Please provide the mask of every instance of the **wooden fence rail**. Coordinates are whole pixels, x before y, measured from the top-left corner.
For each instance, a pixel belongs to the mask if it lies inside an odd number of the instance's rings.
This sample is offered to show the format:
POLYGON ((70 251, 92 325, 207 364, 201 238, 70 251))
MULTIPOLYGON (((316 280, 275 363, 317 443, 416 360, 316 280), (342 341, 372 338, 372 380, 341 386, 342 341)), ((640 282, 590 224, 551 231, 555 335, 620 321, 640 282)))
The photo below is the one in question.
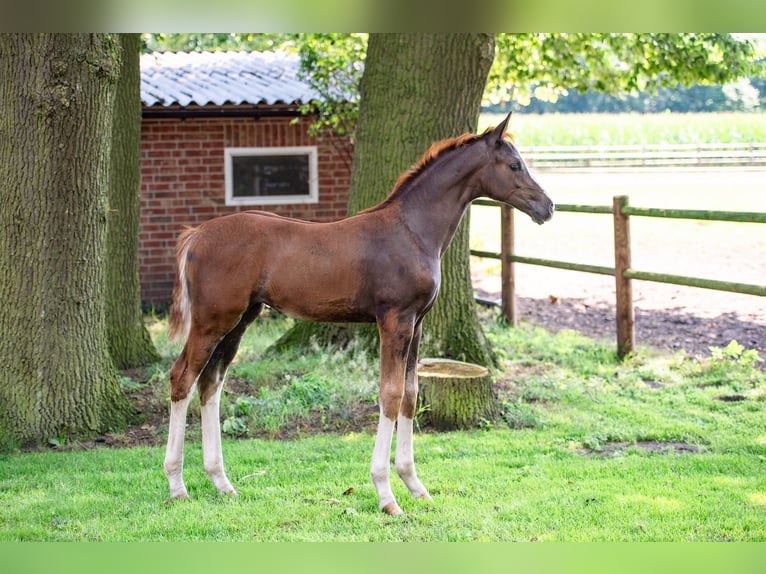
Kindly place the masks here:
POLYGON ((757 285, 636 270, 631 267, 630 216, 756 223, 766 223, 766 212, 736 212, 643 208, 630 206, 628 196, 615 196, 612 206, 600 206, 565 204, 557 205, 558 212, 613 214, 615 267, 608 267, 522 256, 514 252, 514 211, 509 206, 489 200, 476 200, 474 205, 501 206, 501 253, 471 250, 472 256, 501 260, 501 304, 504 315, 511 325, 517 325, 517 317, 515 301, 515 278, 514 263, 521 263, 611 276, 615 277, 617 352, 620 357, 624 357, 635 349, 634 309, 632 294, 632 279, 704 288, 766 297, 766 285, 757 285))

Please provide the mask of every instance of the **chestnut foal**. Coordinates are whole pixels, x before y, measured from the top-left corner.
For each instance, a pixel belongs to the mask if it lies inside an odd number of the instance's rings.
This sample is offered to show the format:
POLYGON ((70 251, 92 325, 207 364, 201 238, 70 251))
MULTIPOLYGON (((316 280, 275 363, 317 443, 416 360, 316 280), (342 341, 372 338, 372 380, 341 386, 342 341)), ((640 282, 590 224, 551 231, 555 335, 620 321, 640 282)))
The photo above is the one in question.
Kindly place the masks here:
POLYGON ((389 197, 382 203, 355 216, 332 223, 309 223, 254 210, 220 217, 182 232, 177 245, 177 270, 170 316, 171 337, 187 341, 171 372, 171 402, 169 434, 164 467, 169 482, 171 499, 189 497, 182 477, 184 434, 187 409, 195 384, 200 394, 204 467, 220 493, 237 494, 224 471, 219 418, 219 401, 225 374, 238 349, 242 335, 266 305, 301 319, 337 322, 377 322, 380 338, 380 418, 371 462, 371 477, 382 509, 389 514, 401 514, 390 485, 390 461, 393 433, 397 429, 395 469, 414 497, 431 498, 417 476, 414 463, 412 438, 418 386, 416 370, 423 318, 434 303, 440 286, 440 262, 467 207, 477 197, 488 197, 515 206, 540 224, 551 218, 555 205, 529 173, 520 153, 504 136, 510 115, 498 127, 481 135, 469 134, 435 143, 411 169, 400 177, 389 197))

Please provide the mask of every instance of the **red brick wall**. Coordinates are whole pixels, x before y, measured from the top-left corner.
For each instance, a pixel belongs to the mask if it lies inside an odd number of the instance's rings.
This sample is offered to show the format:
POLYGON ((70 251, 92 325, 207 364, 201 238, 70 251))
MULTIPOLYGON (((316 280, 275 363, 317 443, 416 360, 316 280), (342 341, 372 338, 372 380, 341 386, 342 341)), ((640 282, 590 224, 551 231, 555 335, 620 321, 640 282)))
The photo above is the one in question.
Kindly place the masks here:
POLYGON ((345 217, 350 183, 350 159, 345 160, 332 141, 309 137, 306 131, 307 120, 295 124, 289 118, 242 118, 144 119, 142 123, 141 146, 141 173, 140 276, 142 302, 153 304, 170 303, 174 275, 174 254, 176 238, 182 225, 196 225, 217 216, 249 209, 261 209, 287 216, 315 221, 331 221, 345 217), (224 147, 301 146, 316 145, 318 149, 319 202, 314 204, 274 206, 225 206, 224 147))

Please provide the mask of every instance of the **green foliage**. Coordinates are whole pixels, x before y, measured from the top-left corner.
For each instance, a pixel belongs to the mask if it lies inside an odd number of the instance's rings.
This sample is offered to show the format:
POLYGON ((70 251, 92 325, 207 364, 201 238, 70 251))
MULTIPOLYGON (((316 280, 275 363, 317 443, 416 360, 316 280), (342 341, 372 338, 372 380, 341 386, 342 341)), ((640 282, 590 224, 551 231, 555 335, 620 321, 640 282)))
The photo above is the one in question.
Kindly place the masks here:
POLYGON ((142 388, 144 385, 144 383, 123 375, 119 377, 120 387, 127 390, 136 390, 142 388))
MULTIPOLYGON (((621 424, 568 433, 567 442, 594 449, 612 441, 700 439, 693 422, 683 425, 672 411, 680 397, 718 409, 717 396, 742 392, 756 401, 763 400, 766 389, 766 374, 757 367, 761 361, 756 351, 745 349, 734 341, 722 349, 712 348, 710 358, 696 359, 680 355, 668 358, 645 358, 643 350, 626 362, 619 361, 610 342, 594 341, 569 330, 553 335, 540 328, 509 329, 500 323, 491 323, 486 333, 502 362, 498 380, 508 377, 504 372, 516 373, 510 390, 500 383, 501 419, 487 422, 486 428, 499 424, 514 428, 546 429, 563 413, 600 405, 606 410, 613 409, 621 424), (658 412, 639 412, 635 422, 622 411, 633 409, 633 401, 654 402, 662 396, 658 412)), ((281 316, 267 318, 246 332, 237 360, 230 370, 229 378, 235 380, 238 393, 223 394, 223 432, 234 437, 273 436, 319 425, 326 430, 349 428, 353 411, 366 408, 373 414, 377 391, 378 361, 361 343, 339 348, 314 344, 311 348, 285 349, 276 354, 265 351, 293 322, 281 316)), ((157 366, 149 376, 155 386, 168 371, 157 366)), ((163 322, 153 323, 154 340, 162 339, 163 322)))
POLYGON ((222 427, 222 432, 228 435, 235 436, 243 436, 247 431, 247 418, 252 415, 255 409, 256 401, 250 397, 237 397, 234 401, 229 403, 226 407, 228 416, 223 420, 222 427))
POLYGON ((282 33, 197 33, 193 34, 183 33, 143 33, 141 37, 142 51, 147 53, 157 51, 216 51, 237 50, 260 51, 291 48, 293 35, 282 33))
POLYGON ((736 340, 732 340, 727 346, 722 348, 716 347, 710 347, 712 361, 719 363, 729 363, 734 362, 741 365, 749 367, 755 366, 756 362, 762 362, 756 350, 747 350, 740 344, 736 340))
POLYGON ((342 428, 348 424, 352 412, 361 405, 372 405, 376 402, 378 360, 369 351, 364 341, 353 340, 343 347, 323 346, 315 342, 307 346, 274 348, 273 344, 281 334, 292 326, 293 321, 283 317, 266 321, 266 332, 258 333, 262 322, 259 318, 243 339, 237 359, 230 370, 228 375, 251 390, 238 396, 225 395, 223 408, 227 414, 223 428, 224 432, 232 436, 257 436, 264 433, 271 435, 300 429, 303 424, 315 419, 327 421, 326 428, 342 428))
POLYGON ((320 95, 319 99, 304 104, 301 109, 305 114, 314 114, 317 118, 310 128, 313 135, 326 131, 341 139, 352 136, 355 130, 358 113, 359 85, 362 77, 367 41, 366 34, 349 34, 325 33, 296 35, 295 39, 301 58, 301 75, 320 95))
POLYGON ((708 33, 696 34, 676 33, 532 33, 528 34, 498 34, 496 41, 496 57, 490 76, 486 98, 489 103, 504 101, 528 102, 533 94, 539 98, 553 100, 568 89, 584 92, 591 90, 613 94, 647 91, 652 92, 661 86, 691 85, 699 83, 724 84, 737 79, 763 73, 763 65, 756 62, 756 52, 749 40, 739 40, 730 34, 708 33))
POLYGON ((308 374, 296 379, 289 378, 289 385, 285 387, 283 394, 283 399, 289 403, 295 403, 304 409, 309 409, 315 406, 321 407, 326 406, 330 396, 327 388, 329 385, 328 381, 314 374, 308 374))
POLYGON ((256 397, 246 396, 239 396, 230 401, 226 407, 229 416, 223 422, 223 432, 232 436, 243 436, 250 432, 263 431, 275 433, 308 417, 311 412, 321 412, 329 410, 338 398, 332 391, 337 390, 332 383, 314 374, 297 377, 287 374, 285 378, 287 385, 272 387, 262 387, 256 397))
POLYGON ((694 365, 686 373, 701 385, 718 387, 727 386, 736 391, 753 389, 766 383, 766 373, 758 368, 758 364, 763 362, 758 353, 755 349, 746 349, 734 339, 725 348, 710 347, 711 355, 709 359, 694 365))
POLYGON ((545 417, 541 410, 534 405, 524 402, 514 402, 506 401, 502 403, 501 417, 510 429, 537 428, 542 428, 545 423, 545 417))

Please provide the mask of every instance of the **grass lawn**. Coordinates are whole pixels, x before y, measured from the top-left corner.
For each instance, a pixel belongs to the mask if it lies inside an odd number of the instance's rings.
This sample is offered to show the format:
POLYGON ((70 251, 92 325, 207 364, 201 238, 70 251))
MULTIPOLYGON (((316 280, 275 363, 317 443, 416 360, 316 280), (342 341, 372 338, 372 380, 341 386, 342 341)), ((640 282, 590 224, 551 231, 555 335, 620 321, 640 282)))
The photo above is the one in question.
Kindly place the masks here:
MULTIPOLYGON (((503 368, 496 373, 503 418, 474 431, 446 433, 418 432, 414 445, 419 474, 435 499, 431 503, 410 499, 398 478, 392 482, 405 515, 392 518, 380 512, 368 472, 374 436, 366 430, 304 434, 295 439, 243 438, 223 442, 228 474, 242 496, 220 498, 203 472, 196 419, 186 449, 186 480, 192 500, 165 505, 167 484, 162 471, 163 447, 65 449, 0 455, 0 541, 607 541, 766 541, 766 382, 763 371, 754 369, 755 354, 732 346, 706 360, 654 355, 646 350, 622 364, 615 359, 609 342, 592 341, 569 331, 555 335, 527 326, 513 330, 487 315, 485 321, 489 336, 503 359, 503 368)), ((243 426, 229 425, 228 435, 264 436, 254 421, 261 409, 311 396, 316 404, 287 410, 278 419, 288 426, 311 420, 344 418, 352 403, 375 404, 375 361, 353 352, 345 358, 326 349, 263 360, 260 372, 251 363, 284 326, 284 321, 267 321, 264 329, 252 328, 231 375, 241 395, 229 395, 224 419, 236 417, 243 426), (363 373, 345 396, 340 390, 349 372, 363 373), (318 380, 333 390, 322 394, 318 380), (244 401, 251 408, 236 410, 244 401)), ((164 341, 164 322, 152 322, 152 332, 167 359, 148 381, 129 384, 155 386, 158 398, 168 391, 163 375, 175 350, 164 341)))

